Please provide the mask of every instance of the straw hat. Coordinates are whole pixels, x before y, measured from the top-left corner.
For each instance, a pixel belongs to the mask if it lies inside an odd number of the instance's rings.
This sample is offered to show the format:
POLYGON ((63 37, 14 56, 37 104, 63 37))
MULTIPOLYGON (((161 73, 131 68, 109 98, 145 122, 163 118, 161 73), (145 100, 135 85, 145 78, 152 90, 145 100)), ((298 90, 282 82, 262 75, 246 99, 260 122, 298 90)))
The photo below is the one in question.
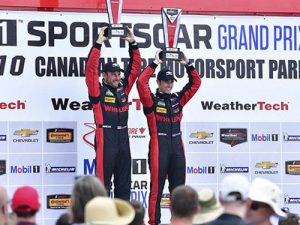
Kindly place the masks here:
POLYGON ((206 188, 199 191, 198 194, 200 208, 200 212, 194 216, 193 223, 194 224, 202 224, 210 222, 214 220, 220 216, 223 212, 224 210, 222 206, 221 206, 214 193, 211 189, 206 188))
POLYGON ((135 212, 132 206, 127 202, 123 200, 119 199, 111 199, 107 197, 95 197, 86 204, 85 209, 85 224, 98 225, 125 225, 130 223, 134 218, 135 212))

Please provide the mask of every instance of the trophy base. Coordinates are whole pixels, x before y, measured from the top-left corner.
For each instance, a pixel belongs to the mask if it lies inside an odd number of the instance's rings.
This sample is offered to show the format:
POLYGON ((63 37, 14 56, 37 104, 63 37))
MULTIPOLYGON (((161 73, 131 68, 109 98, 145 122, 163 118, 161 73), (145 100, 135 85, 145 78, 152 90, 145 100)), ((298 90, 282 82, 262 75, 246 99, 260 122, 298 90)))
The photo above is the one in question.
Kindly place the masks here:
POLYGON ((110 37, 126 37, 127 35, 127 28, 122 24, 109 24, 109 25, 107 29, 107 36, 110 37))
POLYGON ((179 48, 164 48, 163 47, 162 52, 160 52, 159 58, 164 61, 166 60, 170 60, 181 61, 182 57, 182 53, 179 48))

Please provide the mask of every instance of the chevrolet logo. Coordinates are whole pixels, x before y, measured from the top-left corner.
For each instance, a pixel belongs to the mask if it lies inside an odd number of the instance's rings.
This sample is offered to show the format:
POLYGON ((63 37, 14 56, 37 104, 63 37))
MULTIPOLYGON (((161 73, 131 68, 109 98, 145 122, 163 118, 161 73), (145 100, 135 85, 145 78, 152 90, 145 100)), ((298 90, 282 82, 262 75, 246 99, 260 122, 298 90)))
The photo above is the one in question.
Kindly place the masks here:
POLYGON ((269 169, 273 167, 277 167, 278 163, 273 163, 269 161, 261 161, 263 162, 256 163, 255 167, 261 167, 263 169, 269 169))
POLYGON ((190 134, 190 137, 194 138, 203 139, 209 138, 213 136, 213 133, 203 132, 205 131, 202 131, 198 132, 200 131, 193 133, 190 134))
POLYGON ((23 137, 30 137, 32 135, 36 135, 38 134, 38 130, 22 129, 20 130, 16 130, 14 133, 14 135, 19 135, 23 137))

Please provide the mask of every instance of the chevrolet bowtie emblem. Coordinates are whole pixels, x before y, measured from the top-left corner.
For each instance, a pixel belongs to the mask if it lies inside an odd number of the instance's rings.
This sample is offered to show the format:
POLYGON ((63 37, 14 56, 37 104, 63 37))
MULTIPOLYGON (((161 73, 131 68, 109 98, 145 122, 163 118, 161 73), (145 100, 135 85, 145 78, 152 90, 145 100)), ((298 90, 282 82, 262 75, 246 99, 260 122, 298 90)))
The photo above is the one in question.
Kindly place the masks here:
POLYGON ((190 137, 201 139, 205 139, 213 136, 213 133, 203 132, 205 131, 202 131, 198 132, 192 133, 191 132, 190 137))
POLYGON ((14 133, 14 135, 19 135, 23 137, 30 137, 32 135, 36 135, 38 134, 38 130, 22 129, 20 130, 16 130, 14 133))

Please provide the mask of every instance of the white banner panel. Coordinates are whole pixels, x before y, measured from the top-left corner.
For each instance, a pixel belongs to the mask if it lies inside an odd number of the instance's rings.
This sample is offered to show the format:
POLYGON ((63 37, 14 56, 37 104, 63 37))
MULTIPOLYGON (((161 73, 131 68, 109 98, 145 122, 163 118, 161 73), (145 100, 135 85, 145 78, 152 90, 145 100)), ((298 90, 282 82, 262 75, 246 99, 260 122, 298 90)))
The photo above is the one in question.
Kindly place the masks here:
MULTIPOLYGON (((300 136, 299 116, 300 106, 298 89, 300 74, 300 30, 299 18, 277 17, 211 16, 192 16, 182 15, 179 34, 178 46, 194 64, 202 78, 202 86, 184 110, 182 129, 187 161, 187 183, 198 189, 202 187, 213 187, 218 191, 218 183, 227 173, 242 173, 252 179, 258 176, 262 176, 272 180, 282 187, 285 196, 282 200, 282 206, 288 207, 293 211, 299 211, 299 192, 300 158, 299 154, 300 136)), ((0 119, 0 182, 9 188, 11 196, 17 186, 24 184, 31 184, 37 187, 41 195, 43 208, 39 214, 40 224, 52 224, 68 205, 74 177, 78 175, 94 173, 94 151, 92 147, 94 136, 93 116, 88 100, 88 95, 84 77, 85 64, 89 51, 97 36, 99 30, 108 20, 106 14, 23 12, 1 11, 0 16, 0 119)), ((147 159, 149 135, 147 125, 135 86, 130 96, 129 132, 132 156, 132 199, 139 199, 146 208, 150 184, 147 159)), ((157 48, 163 47, 163 34, 160 15, 151 15, 125 14, 122 18, 134 31, 142 56, 142 69, 152 62, 157 48)), ((103 47, 100 62, 116 61, 125 68, 129 59, 127 43, 114 37, 103 47)), ((162 65, 173 70, 178 79, 173 91, 180 90, 188 80, 184 68, 176 62, 168 62, 162 65)), ((168 210, 163 209, 163 222, 168 224, 169 218, 168 210)), ((156 88, 155 78, 151 78, 150 84, 152 91, 156 88)), ((167 183, 164 193, 168 194, 167 183)))

